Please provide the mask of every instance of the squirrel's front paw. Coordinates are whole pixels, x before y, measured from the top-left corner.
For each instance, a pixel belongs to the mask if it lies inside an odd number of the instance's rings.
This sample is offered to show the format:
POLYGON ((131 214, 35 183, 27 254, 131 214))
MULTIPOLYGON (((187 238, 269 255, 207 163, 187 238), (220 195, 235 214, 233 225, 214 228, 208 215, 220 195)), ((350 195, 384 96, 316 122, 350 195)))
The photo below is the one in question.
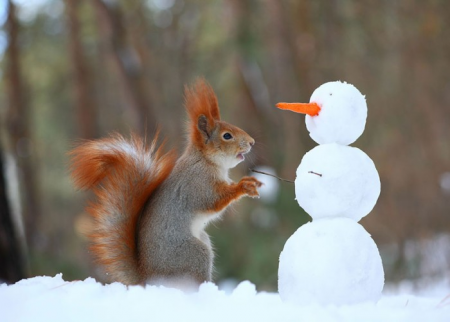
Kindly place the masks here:
POLYGON ((257 188, 261 187, 263 184, 255 178, 253 177, 244 177, 240 180, 239 184, 244 191, 246 195, 247 195, 253 198, 259 198, 259 194, 257 190, 257 188))

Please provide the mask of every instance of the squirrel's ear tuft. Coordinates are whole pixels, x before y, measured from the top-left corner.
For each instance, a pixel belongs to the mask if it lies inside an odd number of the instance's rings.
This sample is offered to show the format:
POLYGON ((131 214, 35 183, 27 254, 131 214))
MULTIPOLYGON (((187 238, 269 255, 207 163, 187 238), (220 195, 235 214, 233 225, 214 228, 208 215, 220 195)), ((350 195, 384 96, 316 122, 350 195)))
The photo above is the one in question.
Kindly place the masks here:
POLYGON ((220 121, 220 115, 217 98, 211 86, 206 81, 204 78, 198 78, 191 87, 185 87, 185 105, 190 121, 190 130, 193 137, 194 141, 203 140, 205 134, 210 135, 210 132, 215 126, 216 121, 220 121))
POLYGON ((205 139, 205 140, 209 140, 209 139, 211 135, 211 130, 208 126, 208 124, 206 116, 202 114, 198 117, 198 121, 197 126, 201 133, 204 135, 205 139))
POLYGON ((191 87, 185 87, 185 105, 188 113, 192 121, 196 121, 199 115, 205 115, 209 122, 220 121, 220 115, 217 98, 212 87, 208 84, 204 78, 198 78, 191 87))

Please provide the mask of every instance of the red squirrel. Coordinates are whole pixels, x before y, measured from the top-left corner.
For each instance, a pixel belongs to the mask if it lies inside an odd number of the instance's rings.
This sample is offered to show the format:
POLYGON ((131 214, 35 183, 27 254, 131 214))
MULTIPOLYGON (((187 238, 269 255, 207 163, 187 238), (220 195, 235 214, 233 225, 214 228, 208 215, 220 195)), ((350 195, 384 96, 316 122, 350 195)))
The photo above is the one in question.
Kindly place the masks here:
POLYGON ((253 177, 244 177, 236 184, 228 178, 228 170, 244 160, 244 155, 250 151, 256 141, 241 129, 221 120, 217 98, 210 85, 200 78, 191 88, 185 88, 185 107, 189 116, 188 129, 188 143, 182 155, 177 159, 174 149, 164 154, 163 144, 158 147, 158 133, 148 147, 143 139, 135 135, 129 140, 117 134, 107 138, 85 142, 71 151, 71 173, 77 188, 93 190, 97 200, 88 206, 87 210, 94 220, 94 231, 89 237, 92 244, 92 252, 111 280, 121 282, 127 285, 146 284, 176 285, 181 282, 197 286, 204 281, 211 281, 214 255, 209 236, 205 231, 207 224, 218 218, 229 205, 244 196, 259 197, 257 189, 263 184, 253 177))

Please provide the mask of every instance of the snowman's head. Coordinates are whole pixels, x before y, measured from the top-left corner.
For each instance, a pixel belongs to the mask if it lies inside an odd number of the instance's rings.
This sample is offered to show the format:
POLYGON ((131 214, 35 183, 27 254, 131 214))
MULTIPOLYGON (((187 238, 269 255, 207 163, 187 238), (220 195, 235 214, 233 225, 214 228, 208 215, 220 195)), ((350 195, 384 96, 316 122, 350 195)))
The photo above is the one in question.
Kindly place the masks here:
POLYGON ((317 88, 313 93, 310 99, 310 103, 279 103, 277 107, 291 110, 295 112, 307 114, 305 119, 306 125, 312 139, 321 144, 335 143, 343 145, 348 145, 354 142, 361 135, 364 130, 367 116, 367 105, 364 97, 357 88, 350 84, 344 82, 337 81, 326 83, 317 88))

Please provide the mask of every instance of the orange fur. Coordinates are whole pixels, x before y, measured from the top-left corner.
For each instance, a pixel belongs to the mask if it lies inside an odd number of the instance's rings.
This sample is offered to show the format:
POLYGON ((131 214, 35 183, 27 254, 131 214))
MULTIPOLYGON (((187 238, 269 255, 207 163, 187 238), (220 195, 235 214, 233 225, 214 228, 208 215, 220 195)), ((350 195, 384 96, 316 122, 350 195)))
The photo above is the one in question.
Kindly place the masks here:
POLYGON ((201 134, 197 129, 198 123, 198 117, 201 115, 205 115, 210 129, 214 128, 215 123, 220 120, 220 113, 217 98, 212 88, 203 78, 198 78, 191 88, 185 86, 185 106, 190 120, 189 125, 189 129, 191 136, 191 143, 200 146, 202 145, 203 138, 201 134))
POLYGON ((236 183, 230 184, 223 182, 217 184, 216 190, 220 197, 214 205, 210 211, 215 212, 219 212, 223 210, 229 206, 233 202, 237 200, 246 195, 253 197, 259 197, 257 190, 263 184, 253 177, 243 177, 239 183, 235 184, 236 183))
POLYGON ((89 237, 92 243, 92 251, 97 260, 104 268, 112 281, 117 281, 128 285, 148 282, 153 278, 170 278, 176 275, 192 277, 200 282, 211 279, 213 252, 208 238, 202 240, 193 238, 193 243, 172 246, 173 236, 191 230, 193 224, 197 225, 198 218, 202 219, 205 212, 218 215, 231 203, 244 196, 258 197, 257 189, 262 184, 253 177, 244 177, 237 183, 229 183, 228 170, 239 163, 239 157, 249 152, 255 141, 241 129, 220 120, 220 114, 217 99, 211 86, 203 79, 198 79, 193 87, 185 89, 185 105, 189 118, 189 143, 174 169, 176 158, 172 151, 164 155, 162 146, 157 147, 158 134, 148 147, 142 139, 133 135, 129 141, 117 134, 109 138, 86 142, 70 152, 72 176, 77 187, 92 190, 97 198, 86 208, 94 220, 94 231, 89 237), (174 247, 181 252, 188 251, 190 257, 180 263, 179 258, 170 258, 174 255, 163 251, 174 247), (168 229, 167 217, 171 213, 178 220, 168 229), (185 202, 181 202, 177 193, 180 182, 184 200, 189 201, 187 210, 185 202), (215 190, 199 196, 203 191, 198 187, 204 183, 211 189, 215 190), (234 136, 230 141, 222 136, 225 131, 234 136), (145 204, 158 188, 158 197, 145 204), (160 186, 169 175, 171 176, 165 185, 160 186), (197 217, 191 219, 191 213, 197 217), (137 239, 140 244, 137 250, 137 239))
POLYGON ((127 284, 136 284, 142 282, 138 270, 136 252, 136 226, 141 210, 152 193, 169 175, 175 163, 175 155, 173 151, 163 154, 163 145, 157 148, 158 134, 149 147, 139 138, 133 135, 130 141, 125 140, 122 136, 116 135, 110 138, 87 142, 79 146, 69 153, 72 158, 71 171, 76 186, 82 189, 92 189, 98 199, 89 205, 87 210, 94 219, 95 225, 94 233, 90 237, 92 244, 91 248, 96 258, 103 266, 112 279, 127 284), (124 198, 119 196, 133 196, 133 198, 124 198))

